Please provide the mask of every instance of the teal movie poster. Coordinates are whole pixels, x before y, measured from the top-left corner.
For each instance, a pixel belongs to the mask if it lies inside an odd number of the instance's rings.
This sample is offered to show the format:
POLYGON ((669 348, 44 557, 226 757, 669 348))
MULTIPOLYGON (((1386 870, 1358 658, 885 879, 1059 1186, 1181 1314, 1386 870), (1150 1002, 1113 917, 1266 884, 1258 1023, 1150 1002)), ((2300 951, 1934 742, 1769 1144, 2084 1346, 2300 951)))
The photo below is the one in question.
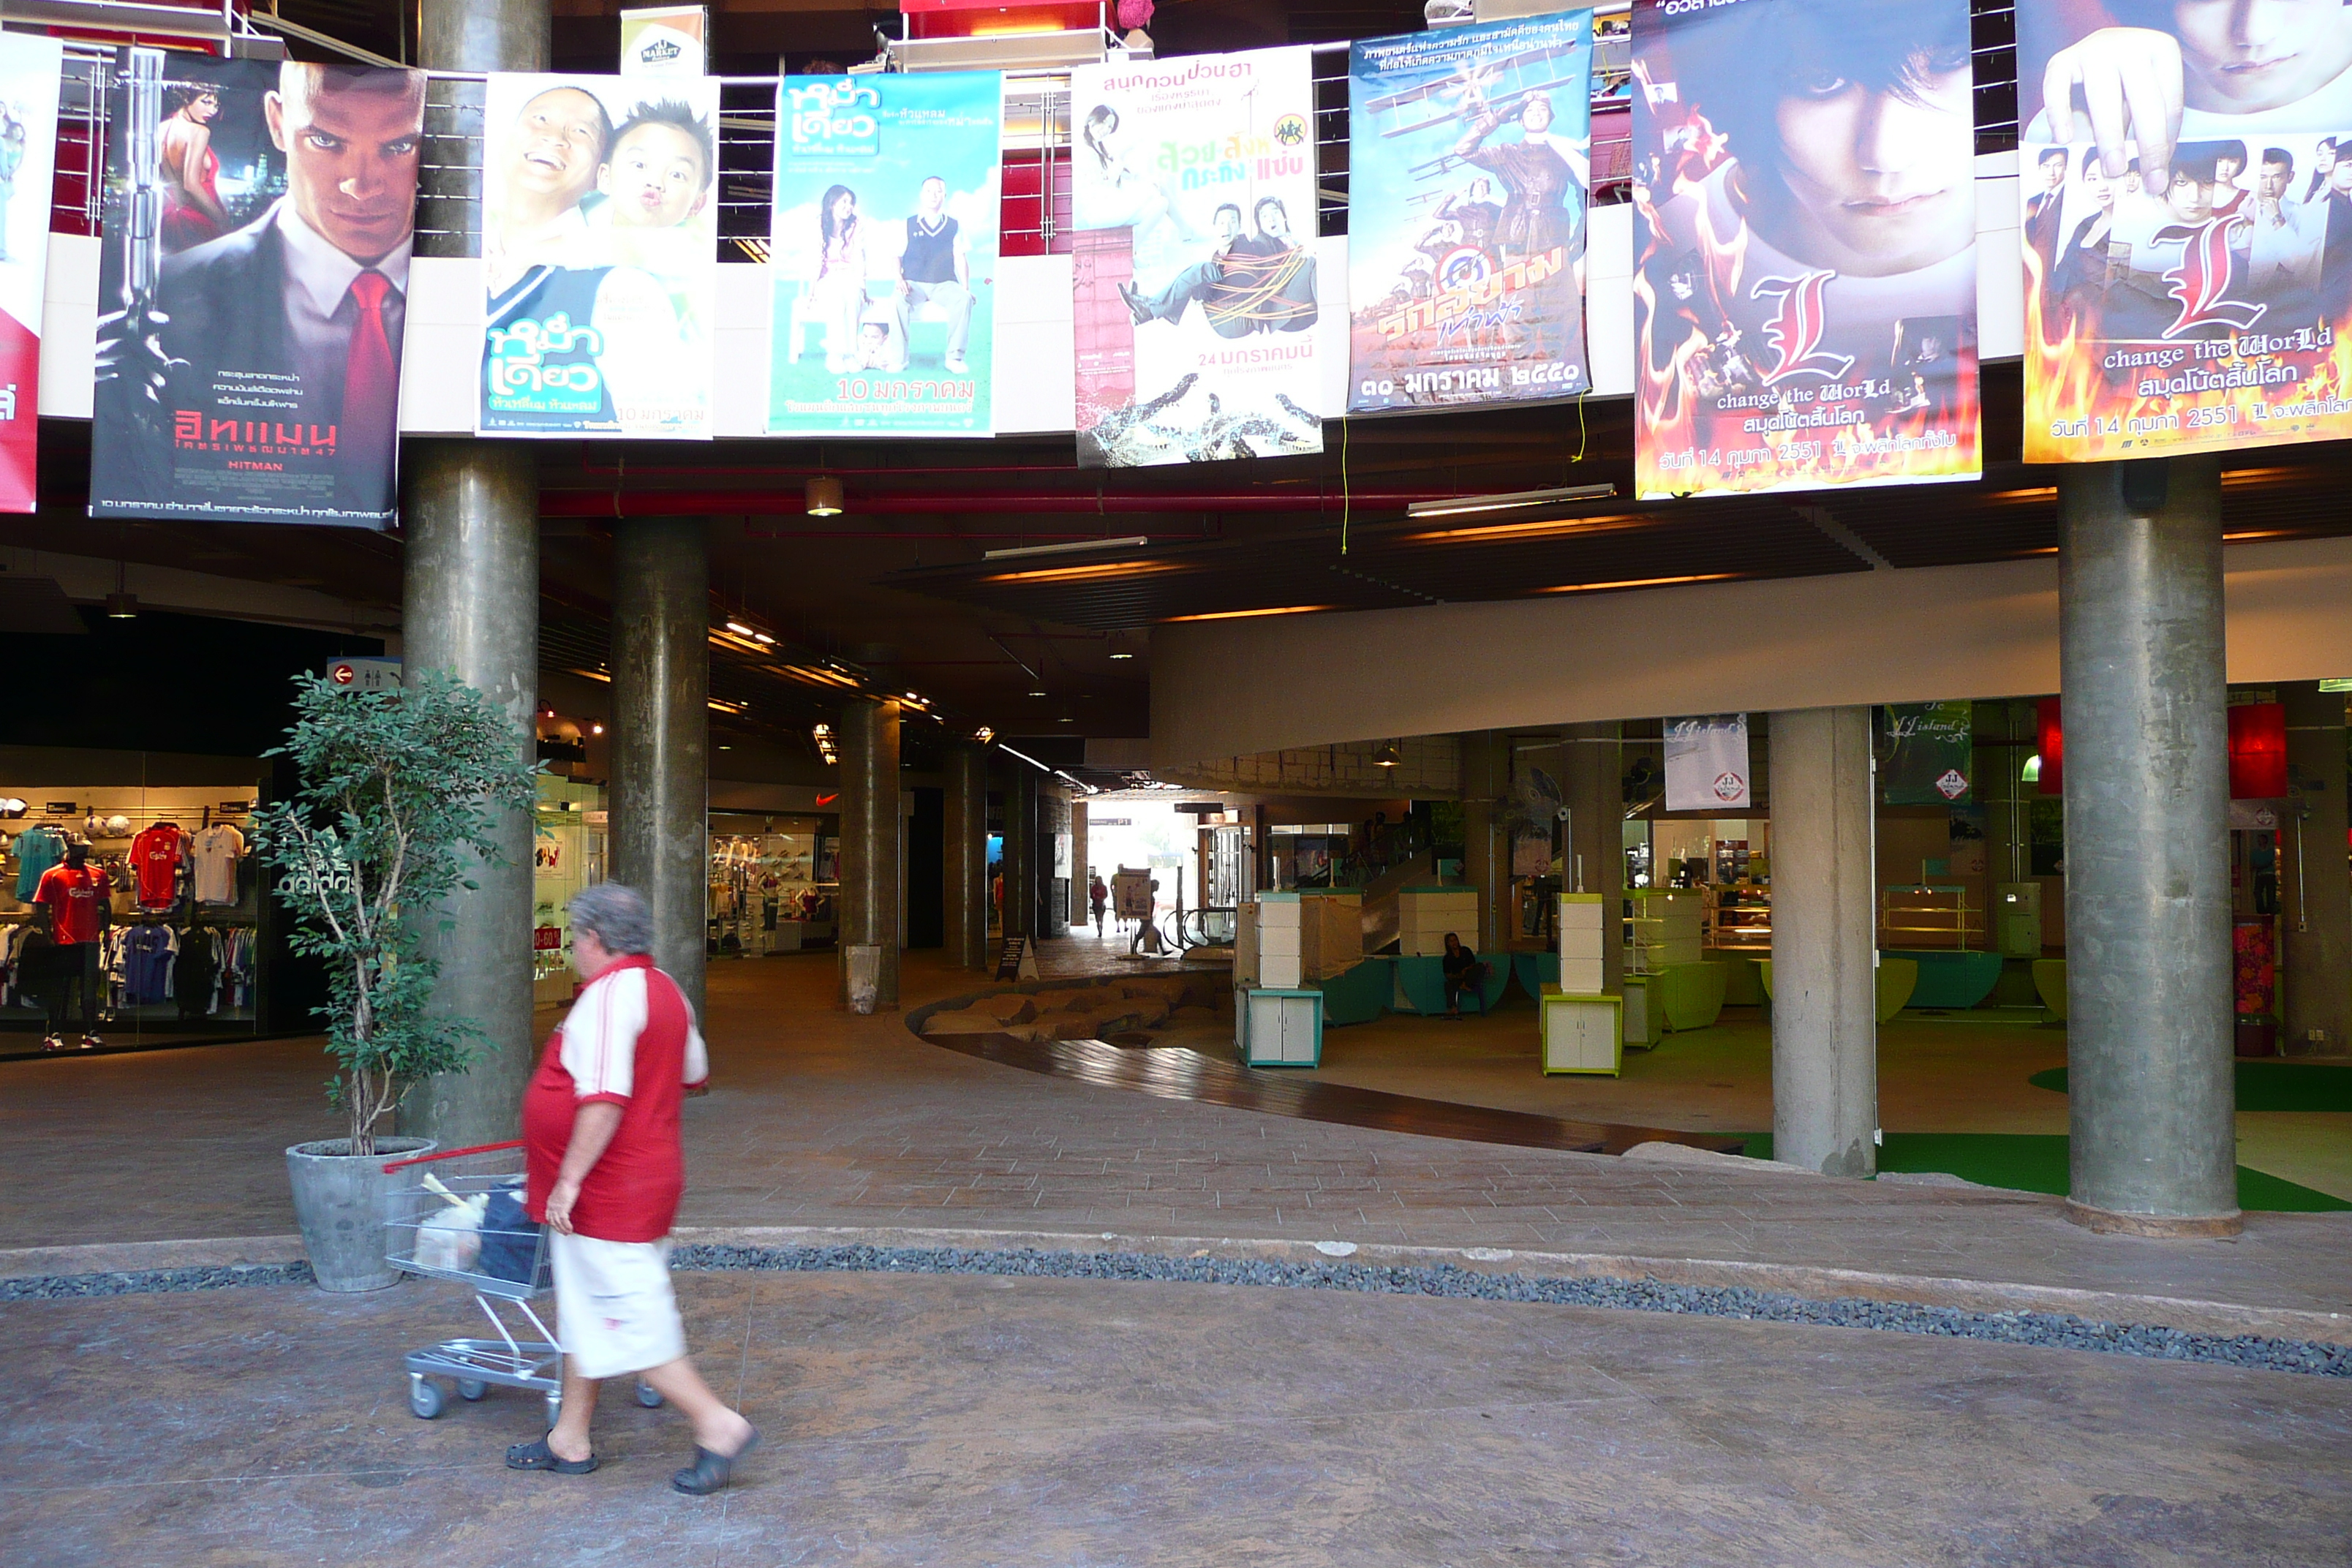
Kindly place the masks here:
POLYGON ((766 430, 778 435, 990 437, 992 433, 991 375, 1000 205, 1002 77, 994 71, 784 78, 780 84, 772 241, 775 287, 766 430))
POLYGON ((1589 390, 1582 306, 1590 150, 1591 13, 1578 11, 1355 42, 1350 47, 1349 285, 1351 302, 1349 413, 1473 406, 1556 398, 1589 390))

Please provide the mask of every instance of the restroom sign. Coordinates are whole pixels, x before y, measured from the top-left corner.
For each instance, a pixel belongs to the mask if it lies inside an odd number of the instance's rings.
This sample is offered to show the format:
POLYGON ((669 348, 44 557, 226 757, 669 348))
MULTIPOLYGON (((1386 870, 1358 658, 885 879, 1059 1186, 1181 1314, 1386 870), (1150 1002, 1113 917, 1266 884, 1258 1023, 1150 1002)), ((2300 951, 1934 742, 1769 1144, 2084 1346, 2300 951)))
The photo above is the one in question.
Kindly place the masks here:
POLYGON ((402 660, 394 658, 353 658, 330 661, 321 671, 325 679, 336 688, 366 691, 395 690, 401 684, 402 660))

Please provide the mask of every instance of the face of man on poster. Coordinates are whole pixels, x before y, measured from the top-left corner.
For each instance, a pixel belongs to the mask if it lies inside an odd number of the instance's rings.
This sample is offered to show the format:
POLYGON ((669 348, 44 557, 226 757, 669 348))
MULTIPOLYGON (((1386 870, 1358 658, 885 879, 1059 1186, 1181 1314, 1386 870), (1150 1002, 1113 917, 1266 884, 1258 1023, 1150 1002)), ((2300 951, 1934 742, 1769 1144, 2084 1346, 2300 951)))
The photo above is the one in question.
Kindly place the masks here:
POLYGON ((268 94, 263 103, 271 140, 287 156, 288 197, 297 216, 316 234, 363 268, 375 264, 411 237, 422 130, 423 93, 362 79, 364 89, 331 81, 314 81, 310 71, 289 72, 279 90, 268 94))

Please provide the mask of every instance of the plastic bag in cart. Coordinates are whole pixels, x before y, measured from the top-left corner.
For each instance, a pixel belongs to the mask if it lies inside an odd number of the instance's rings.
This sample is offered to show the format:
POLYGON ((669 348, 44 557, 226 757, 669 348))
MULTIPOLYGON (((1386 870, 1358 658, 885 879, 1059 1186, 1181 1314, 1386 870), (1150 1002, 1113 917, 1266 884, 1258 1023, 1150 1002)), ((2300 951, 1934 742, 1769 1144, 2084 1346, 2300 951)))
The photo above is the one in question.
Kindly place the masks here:
POLYGON ((490 1193, 481 1221, 477 1271, 491 1278, 540 1287, 545 1284, 549 1270, 541 1245, 542 1227, 530 1220, 525 1209, 523 1193, 515 1189, 490 1193), (535 1264, 539 1269, 538 1280, 531 1276, 535 1264))

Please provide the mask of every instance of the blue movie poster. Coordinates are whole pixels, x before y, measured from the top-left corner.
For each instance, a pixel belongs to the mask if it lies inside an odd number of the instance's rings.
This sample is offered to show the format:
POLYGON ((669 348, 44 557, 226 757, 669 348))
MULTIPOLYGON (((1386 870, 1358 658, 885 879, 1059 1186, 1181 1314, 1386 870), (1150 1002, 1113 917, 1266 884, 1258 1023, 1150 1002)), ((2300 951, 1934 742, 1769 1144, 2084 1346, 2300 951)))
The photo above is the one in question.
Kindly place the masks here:
POLYGON ((1475 406, 1556 398, 1589 390, 1582 303, 1590 149, 1591 13, 1579 11, 1355 42, 1350 48, 1349 284, 1352 302, 1349 412, 1475 406))
POLYGON ((995 271, 999 249, 1002 76, 994 71, 785 78, 780 84, 772 244, 775 277, 767 431, 782 436, 992 436, 991 384, 995 271))

